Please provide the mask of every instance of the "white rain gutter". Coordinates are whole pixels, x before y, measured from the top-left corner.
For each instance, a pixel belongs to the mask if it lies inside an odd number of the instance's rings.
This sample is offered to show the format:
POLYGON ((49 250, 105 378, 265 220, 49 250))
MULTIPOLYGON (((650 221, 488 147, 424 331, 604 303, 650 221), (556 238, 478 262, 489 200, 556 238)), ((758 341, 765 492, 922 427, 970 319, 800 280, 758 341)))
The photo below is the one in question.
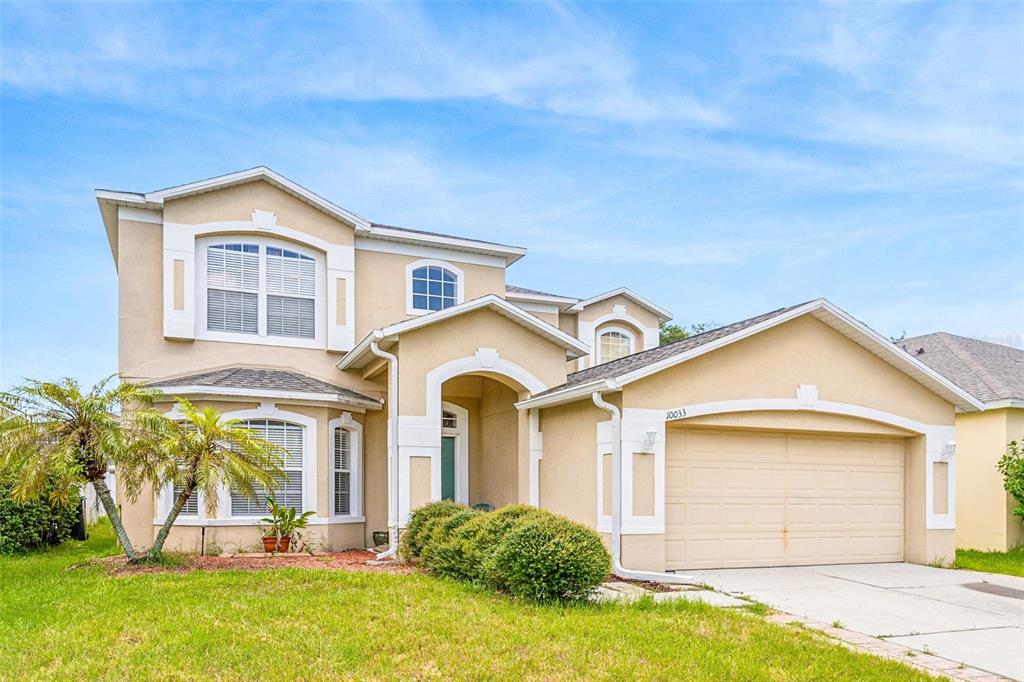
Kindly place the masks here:
POLYGON ((615 575, 630 579, 679 584, 697 584, 696 580, 688 576, 668 573, 629 570, 623 567, 621 561, 622 497, 622 457, 621 412, 616 406, 605 401, 600 391, 593 391, 592 400, 596 406, 610 413, 612 420, 612 525, 611 540, 612 568, 615 575))
POLYGON ((370 343, 370 351, 376 356, 386 360, 388 364, 388 396, 387 401, 388 411, 387 434, 389 492, 388 500, 389 540, 389 548, 376 556, 377 561, 396 556, 399 548, 399 519, 398 501, 399 495, 399 468, 397 434, 398 412, 398 358, 393 354, 380 349, 376 340, 370 343))

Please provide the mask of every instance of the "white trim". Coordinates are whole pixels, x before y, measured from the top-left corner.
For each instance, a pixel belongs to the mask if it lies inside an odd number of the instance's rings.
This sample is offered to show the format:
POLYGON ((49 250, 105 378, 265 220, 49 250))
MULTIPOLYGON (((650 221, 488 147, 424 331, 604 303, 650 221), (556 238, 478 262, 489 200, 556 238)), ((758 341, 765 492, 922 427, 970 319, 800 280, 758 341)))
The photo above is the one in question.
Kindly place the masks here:
POLYGON ((391 226, 372 224, 370 231, 370 236, 379 240, 389 240, 414 244, 447 247, 452 249, 501 257, 504 267, 513 263, 526 254, 526 248, 445 235, 433 234, 391 226))
MULTIPOLYGON (((384 253, 422 258, 431 258, 504 269, 508 264, 506 257, 473 251, 442 247, 431 244, 411 243, 389 239, 381 239, 370 236, 358 236, 355 241, 356 250, 384 253)), ((379 228, 373 228, 375 232, 379 228)))
POLYGON ((818 400, 816 388, 809 386, 799 386, 796 399, 769 398, 732 400, 685 405, 664 411, 664 422, 683 422, 690 418, 712 414, 760 411, 800 411, 842 415, 886 424, 925 436, 926 491, 925 498, 926 529, 955 529, 956 482, 955 477, 955 456, 945 455, 945 447, 948 442, 955 441, 955 426, 927 424, 895 414, 860 405, 818 400), (949 465, 949 477, 947 505, 947 514, 934 514, 933 464, 937 461, 946 461, 949 465))
MULTIPOLYGON (((400 481, 410 481, 410 458, 415 457, 429 457, 431 461, 431 500, 441 499, 440 464, 441 436, 442 386, 445 381, 460 375, 478 372, 498 374, 514 380, 530 392, 544 391, 544 384, 527 370, 517 364, 501 358, 497 350, 490 348, 479 348, 474 355, 456 359, 440 365, 427 373, 425 379, 426 415, 399 415, 397 433, 400 481)), ((410 488, 408 484, 400 486, 398 498, 398 515, 399 523, 403 528, 408 522, 410 510, 410 488)))
MULTIPOLYGON (((159 386, 153 387, 166 395, 201 395, 243 397, 250 398, 266 398, 282 400, 292 400, 339 403, 349 406, 374 410, 382 409, 382 403, 371 400, 367 401, 345 397, 340 394, 289 391, 253 388, 241 388, 195 385, 181 385, 179 386, 159 386)), ((360 409, 353 410, 362 413, 360 409)))
POLYGON ((1018 399, 1003 399, 999 400, 996 400, 984 403, 984 410, 1007 409, 1011 409, 1015 408, 1019 409, 1024 408, 1024 400, 1018 399))
MULTIPOLYGON (((659 317, 659 321, 667 321, 672 319, 672 314, 667 310, 640 296, 626 287, 620 287, 620 288, 600 294, 590 298, 582 300, 574 304, 569 310, 578 312, 595 303, 620 295, 624 296, 632 300, 639 305, 654 313, 659 317)), ((641 324, 640 328, 644 328, 641 324)))
POLYGON ((545 294, 536 294, 523 292, 513 291, 506 288, 505 298, 509 300, 523 301, 550 304, 554 304, 558 306, 559 310, 566 309, 580 300, 576 298, 545 294))
POLYGON ((462 304, 464 300, 464 287, 465 275, 463 270, 447 261, 430 258, 424 258, 407 264, 405 268, 405 277, 404 281, 405 287, 406 314, 417 316, 427 315, 433 312, 440 312, 427 309, 418 309, 413 306, 413 291, 412 280, 414 271, 420 268, 432 266, 448 270, 456 277, 455 287, 456 291, 456 305, 462 304))
POLYGON ((353 419, 352 414, 346 411, 338 418, 333 419, 328 422, 328 521, 334 523, 354 522, 355 518, 365 520, 363 513, 363 425, 353 419), (350 513, 346 515, 334 514, 334 497, 335 493, 333 461, 334 433, 337 428, 349 431, 350 461, 350 513))
POLYGON ((469 505, 469 411, 454 403, 442 400, 441 405, 442 411, 449 411, 455 415, 457 422, 457 429, 452 429, 441 426, 441 436, 455 437, 456 441, 455 456, 455 501, 469 505))
POLYGON ((162 211, 145 209, 128 206, 118 206, 117 215, 118 219, 121 220, 163 225, 163 216, 162 211))
MULTIPOLYGON (((614 306, 618 309, 599 317, 594 320, 579 320, 577 324, 579 337, 591 347, 587 361, 583 362, 580 369, 600 364, 599 356, 599 344, 596 336, 606 330, 599 328, 603 325, 616 322, 630 325, 641 335, 643 342, 641 348, 637 345, 634 332, 627 332, 634 338, 631 353, 647 350, 658 346, 660 342, 660 332, 658 328, 647 327, 638 319, 628 314, 623 306, 614 306)), ((622 332, 627 330, 617 329, 622 332)))
POLYGON ((528 413, 529 437, 529 505, 540 507, 540 465, 543 458, 543 435, 540 429, 539 409, 530 409, 528 413))
POLYGON ((402 333, 415 330, 466 313, 487 307, 566 349, 568 358, 572 359, 589 352, 589 347, 556 327, 495 295, 490 294, 461 304, 376 330, 372 330, 355 345, 337 364, 339 369, 361 369, 374 357, 370 351, 370 345, 377 340, 381 347, 391 347, 402 333))
POLYGON ((560 311, 560 307, 554 304, 530 302, 523 301, 514 303, 522 309, 533 314, 545 314, 558 315, 560 311))
MULTIPOLYGON (((656 409, 625 408, 621 418, 622 466, 622 533, 632 535, 665 534, 665 453, 666 433, 664 411, 656 409), (637 454, 644 456, 653 456, 655 461, 654 494, 654 515, 634 515, 634 461, 637 454), (651 428, 655 433, 653 452, 645 452, 645 436, 651 428)), ((604 476, 602 456, 612 456, 613 438, 612 420, 606 420, 597 424, 597 531, 610 533, 612 528, 612 516, 604 514, 604 476)))

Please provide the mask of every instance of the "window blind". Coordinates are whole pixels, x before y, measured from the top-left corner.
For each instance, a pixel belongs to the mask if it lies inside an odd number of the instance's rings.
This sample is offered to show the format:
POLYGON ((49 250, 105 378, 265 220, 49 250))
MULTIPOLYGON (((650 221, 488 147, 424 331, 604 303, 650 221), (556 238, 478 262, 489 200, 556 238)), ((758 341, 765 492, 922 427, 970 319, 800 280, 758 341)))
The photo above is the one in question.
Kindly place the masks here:
MULTIPOLYGON (((294 424, 273 420, 248 420, 243 425, 256 432, 258 436, 286 450, 283 463, 283 475, 277 478, 277 487, 273 492, 278 504, 304 511, 303 487, 303 442, 304 428, 294 424)), ((267 514, 266 502, 268 495, 267 490, 258 490, 256 499, 251 500, 232 488, 231 493, 231 516, 263 516, 267 514)))
POLYGON ((346 429, 339 428, 335 430, 332 464, 334 484, 333 515, 347 515, 351 513, 351 433, 346 429))
POLYGON ((258 333, 259 249, 256 244, 218 244, 207 247, 207 326, 208 330, 254 334, 258 333))
POLYGON ((307 338, 315 338, 315 261, 309 257, 290 250, 268 246, 266 260, 267 312, 267 335, 307 338))

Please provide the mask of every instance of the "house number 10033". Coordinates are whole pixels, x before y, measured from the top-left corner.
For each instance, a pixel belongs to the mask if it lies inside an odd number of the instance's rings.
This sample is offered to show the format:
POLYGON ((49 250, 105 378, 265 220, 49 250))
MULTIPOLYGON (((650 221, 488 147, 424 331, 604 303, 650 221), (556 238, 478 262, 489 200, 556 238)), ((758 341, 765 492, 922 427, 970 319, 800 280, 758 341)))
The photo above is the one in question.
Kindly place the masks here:
POLYGON ((687 413, 686 412, 685 408, 678 408, 666 412, 666 421, 678 419, 685 417, 687 413))

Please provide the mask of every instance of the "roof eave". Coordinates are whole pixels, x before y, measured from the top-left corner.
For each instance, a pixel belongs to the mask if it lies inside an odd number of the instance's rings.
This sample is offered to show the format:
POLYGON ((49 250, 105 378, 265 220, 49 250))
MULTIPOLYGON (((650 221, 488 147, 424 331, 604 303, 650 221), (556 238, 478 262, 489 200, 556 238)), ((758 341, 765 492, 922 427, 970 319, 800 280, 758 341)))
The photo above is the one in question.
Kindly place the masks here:
POLYGON ((518 409, 525 409, 551 407, 576 401, 591 395, 595 392, 601 392, 622 390, 620 386, 613 379, 601 379, 570 387, 556 392, 526 399, 515 404, 518 409))
POLYGON ((393 227, 377 225, 371 225, 369 230, 363 237, 411 244, 433 246, 440 246, 455 250, 504 258, 507 267, 525 256, 527 252, 527 248, 479 241, 450 236, 425 234, 393 227))
POLYGON ((177 386, 158 386, 153 388, 164 395, 236 397, 245 398, 268 398, 332 403, 373 410, 382 409, 382 403, 369 399, 364 400, 335 393, 323 393, 311 391, 292 391, 256 388, 243 388, 216 386, 190 385, 183 385, 177 386))

